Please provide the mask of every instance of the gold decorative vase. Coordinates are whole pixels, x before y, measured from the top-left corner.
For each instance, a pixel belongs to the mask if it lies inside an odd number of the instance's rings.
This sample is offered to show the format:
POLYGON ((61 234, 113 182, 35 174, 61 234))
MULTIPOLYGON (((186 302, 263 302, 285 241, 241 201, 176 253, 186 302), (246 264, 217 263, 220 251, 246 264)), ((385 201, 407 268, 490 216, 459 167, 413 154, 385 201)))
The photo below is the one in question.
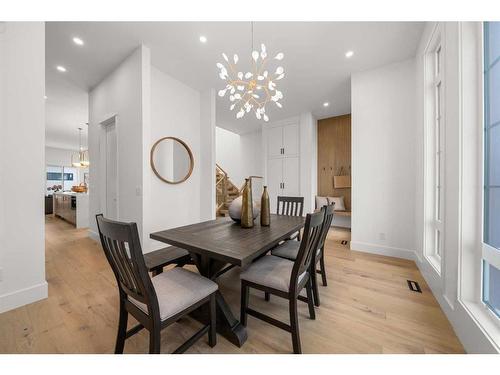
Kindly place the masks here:
POLYGON ((261 226, 270 226, 270 201, 268 193, 267 186, 263 186, 263 193, 261 199, 261 213, 260 220, 261 226))
POLYGON ((246 178, 242 196, 241 222, 241 227, 246 228, 252 228, 254 224, 253 223, 253 206, 252 193, 251 178, 246 178))

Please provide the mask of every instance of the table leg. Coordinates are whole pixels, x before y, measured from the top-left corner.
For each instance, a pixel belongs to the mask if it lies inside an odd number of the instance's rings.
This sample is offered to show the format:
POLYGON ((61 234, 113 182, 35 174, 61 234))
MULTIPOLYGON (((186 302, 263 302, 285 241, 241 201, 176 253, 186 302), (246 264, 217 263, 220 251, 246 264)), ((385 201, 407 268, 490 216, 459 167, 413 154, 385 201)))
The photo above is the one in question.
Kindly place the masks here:
MULTIPOLYGON (((220 334, 236 346, 241 347, 245 342, 247 338, 247 333, 246 329, 234 316, 228 304, 219 290, 216 294, 217 314, 217 332, 220 334)), ((200 273, 202 275, 212 280, 225 265, 225 263, 218 262, 210 258, 193 253, 191 254, 200 273)), ((198 309, 194 313, 190 314, 196 319, 206 324, 208 317, 207 312, 202 309, 198 309)))

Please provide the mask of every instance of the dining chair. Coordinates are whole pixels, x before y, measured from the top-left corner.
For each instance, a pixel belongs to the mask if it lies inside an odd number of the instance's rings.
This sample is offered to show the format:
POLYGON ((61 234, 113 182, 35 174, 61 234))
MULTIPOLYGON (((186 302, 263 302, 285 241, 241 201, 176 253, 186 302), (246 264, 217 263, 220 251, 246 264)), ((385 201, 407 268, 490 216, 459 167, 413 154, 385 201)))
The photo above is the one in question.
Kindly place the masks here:
POLYGON ((315 319, 315 315, 312 292, 312 284, 309 272, 312 259, 317 248, 326 211, 323 209, 319 212, 307 215, 303 235, 298 254, 294 262, 289 260, 271 255, 266 255, 250 265, 240 276, 241 280, 241 297, 240 320, 243 325, 247 326, 247 314, 248 314, 291 333, 294 354, 301 354, 301 348, 298 319, 297 301, 300 300, 308 303, 310 319, 315 319), (289 304, 290 325, 249 307, 249 288, 257 289, 287 299, 289 304), (305 287, 307 298, 299 295, 305 287))
MULTIPOLYGON (((311 268, 310 272, 312 283, 314 302, 316 306, 320 306, 320 301, 317 277, 317 273, 321 274, 323 286, 327 286, 326 271, 324 256, 324 246, 334 215, 334 204, 323 206, 325 213, 325 220, 324 220, 320 238, 316 252, 313 260, 311 263, 311 268), (317 268, 319 262, 319 271, 317 268)), ((272 250, 271 255, 294 261, 296 259, 301 245, 295 241, 285 241, 285 242, 272 250)))
POLYGON ((112 269, 118 285, 120 304, 119 322, 115 350, 115 354, 123 353, 125 340, 145 328, 150 332, 149 353, 160 353, 161 330, 197 308, 205 308, 208 313, 208 323, 174 351, 176 354, 184 352, 200 338, 207 333, 210 347, 216 346, 216 305, 215 294, 218 289, 218 285, 212 281, 200 275, 177 266, 150 279, 145 263, 140 242, 136 223, 125 223, 109 220, 98 214, 96 218, 101 243, 106 257, 112 269), (140 323, 127 331, 128 313, 140 323))
POLYGON ((277 198, 277 214, 279 215, 298 216, 302 216, 303 214, 304 201, 304 197, 279 196, 277 198))
MULTIPOLYGON (((303 216, 304 197, 278 196, 277 199, 277 206, 276 215, 303 216)), ((297 239, 297 241, 300 241, 300 230, 290 236, 287 240, 292 240, 297 239)), ((265 300, 270 302, 270 294, 266 292, 265 295, 265 300)))

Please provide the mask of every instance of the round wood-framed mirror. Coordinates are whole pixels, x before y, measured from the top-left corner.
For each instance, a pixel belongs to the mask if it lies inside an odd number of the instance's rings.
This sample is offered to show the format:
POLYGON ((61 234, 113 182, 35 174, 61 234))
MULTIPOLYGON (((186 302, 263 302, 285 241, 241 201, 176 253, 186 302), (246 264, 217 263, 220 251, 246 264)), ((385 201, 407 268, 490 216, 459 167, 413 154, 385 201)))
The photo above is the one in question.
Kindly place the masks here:
POLYGON ((187 144, 179 138, 173 137, 163 137, 154 143, 151 149, 150 156, 150 161, 151 167, 158 178, 163 181, 170 184, 178 184, 187 180, 192 173, 194 166, 194 158, 191 150, 187 144))

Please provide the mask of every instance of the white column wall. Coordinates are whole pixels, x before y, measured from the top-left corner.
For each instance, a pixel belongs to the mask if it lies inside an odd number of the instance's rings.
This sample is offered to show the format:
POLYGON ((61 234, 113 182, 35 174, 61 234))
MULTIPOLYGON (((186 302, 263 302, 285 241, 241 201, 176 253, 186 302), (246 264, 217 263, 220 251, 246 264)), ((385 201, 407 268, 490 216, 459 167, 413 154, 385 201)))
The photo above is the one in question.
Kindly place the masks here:
POLYGON ((90 167, 90 228, 95 237, 97 232, 95 215, 104 212, 106 191, 105 186, 106 175, 103 166, 105 158, 101 153, 102 122, 116 115, 117 152, 118 156, 118 210, 119 220, 137 222, 141 236, 143 232, 143 178, 144 160, 146 153, 143 144, 144 131, 147 118, 144 107, 143 95, 147 95, 149 88, 143 85, 144 77, 150 64, 148 47, 140 46, 111 73, 89 93, 89 158, 91 162, 90 167))
POLYGON ((352 105, 352 232, 351 249, 410 259, 414 259, 415 243, 415 166, 416 162, 415 81, 415 61, 412 59, 373 70, 354 74, 351 79, 352 105))
POLYGON ((6 22, 1 25, 0 36, 0 273, 0 313, 47 297, 47 284, 45 278, 44 209, 45 173, 45 146, 45 26, 43 22, 6 22))

